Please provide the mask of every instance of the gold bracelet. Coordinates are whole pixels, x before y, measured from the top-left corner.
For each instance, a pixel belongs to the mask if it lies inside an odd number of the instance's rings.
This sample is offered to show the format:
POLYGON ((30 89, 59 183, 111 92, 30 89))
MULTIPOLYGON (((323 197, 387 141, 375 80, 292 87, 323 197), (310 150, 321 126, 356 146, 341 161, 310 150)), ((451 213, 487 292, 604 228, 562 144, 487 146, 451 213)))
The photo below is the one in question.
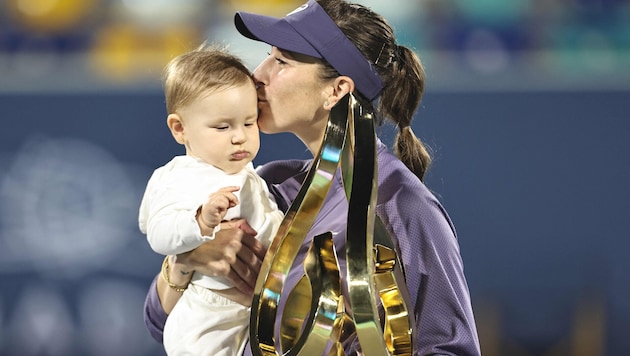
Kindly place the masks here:
POLYGON ((162 266, 161 271, 161 275, 162 279, 166 282, 169 287, 177 292, 184 292, 187 288, 188 284, 182 287, 176 285, 171 282, 168 275, 169 273, 169 256, 167 255, 164 260, 162 266))

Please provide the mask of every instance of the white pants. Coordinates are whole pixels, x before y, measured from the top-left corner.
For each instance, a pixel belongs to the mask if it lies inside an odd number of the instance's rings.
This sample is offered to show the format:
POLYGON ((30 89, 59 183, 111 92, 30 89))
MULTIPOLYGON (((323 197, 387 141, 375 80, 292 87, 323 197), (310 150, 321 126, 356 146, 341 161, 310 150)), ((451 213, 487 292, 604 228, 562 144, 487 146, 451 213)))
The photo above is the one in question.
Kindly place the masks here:
POLYGON ((186 290, 168 317, 164 328, 163 343, 167 354, 173 356, 190 355, 229 356, 242 355, 248 336, 248 328, 251 309, 215 293, 208 289, 191 284, 186 290))

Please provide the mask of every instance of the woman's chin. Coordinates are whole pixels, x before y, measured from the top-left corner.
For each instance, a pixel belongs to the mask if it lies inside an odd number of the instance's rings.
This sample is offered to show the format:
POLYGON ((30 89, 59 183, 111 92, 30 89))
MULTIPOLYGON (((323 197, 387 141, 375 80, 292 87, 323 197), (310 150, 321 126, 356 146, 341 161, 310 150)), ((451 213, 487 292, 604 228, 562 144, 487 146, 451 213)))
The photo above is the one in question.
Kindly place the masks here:
POLYGON ((265 117, 261 115, 258 119, 258 125, 260 132, 261 132, 265 134, 273 134, 281 132, 273 124, 271 120, 271 118, 265 117))

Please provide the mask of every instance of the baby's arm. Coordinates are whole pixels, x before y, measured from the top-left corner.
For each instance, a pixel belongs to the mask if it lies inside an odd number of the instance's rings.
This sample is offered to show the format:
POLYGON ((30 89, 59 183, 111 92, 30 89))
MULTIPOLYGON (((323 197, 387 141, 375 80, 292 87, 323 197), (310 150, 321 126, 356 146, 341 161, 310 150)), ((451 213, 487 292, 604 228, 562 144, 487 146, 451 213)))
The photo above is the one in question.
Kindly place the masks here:
POLYGON ((232 208, 238 204, 238 199, 234 193, 240 189, 238 186, 229 186, 222 188, 209 196, 207 200, 199 209, 197 213, 197 220, 201 228, 205 227, 209 229, 213 229, 220 224, 226 214, 228 209, 232 208))

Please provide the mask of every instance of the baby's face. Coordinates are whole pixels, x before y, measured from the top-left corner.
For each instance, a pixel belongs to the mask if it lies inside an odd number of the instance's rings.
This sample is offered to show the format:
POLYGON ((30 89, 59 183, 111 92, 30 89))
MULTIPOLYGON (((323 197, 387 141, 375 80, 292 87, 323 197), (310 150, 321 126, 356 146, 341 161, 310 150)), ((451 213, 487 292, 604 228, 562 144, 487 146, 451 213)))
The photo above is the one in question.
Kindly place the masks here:
POLYGON ((257 122, 258 113, 256 89, 251 81, 241 85, 212 92, 189 105, 181 111, 183 121, 187 155, 197 157, 229 174, 238 172, 256 156, 260 146, 260 140, 257 122))

